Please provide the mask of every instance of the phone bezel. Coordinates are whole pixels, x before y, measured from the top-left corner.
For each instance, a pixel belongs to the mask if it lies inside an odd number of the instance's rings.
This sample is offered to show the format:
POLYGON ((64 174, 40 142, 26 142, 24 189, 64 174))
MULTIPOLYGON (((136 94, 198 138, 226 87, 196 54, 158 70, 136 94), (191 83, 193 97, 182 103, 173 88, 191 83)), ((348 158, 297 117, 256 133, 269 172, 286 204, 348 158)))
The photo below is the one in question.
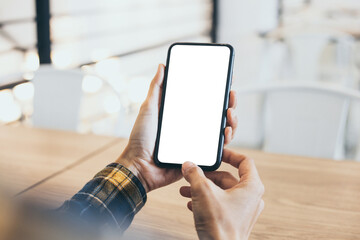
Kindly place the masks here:
POLYGON ((229 48, 230 52, 228 70, 226 84, 221 125, 219 129, 220 129, 218 145, 217 158, 215 164, 210 166, 198 165, 205 171, 213 171, 220 167, 223 152, 224 140, 224 132, 226 125, 226 114, 228 107, 229 97, 232 79, 233 66, 234 56, 234 50, 232 46, 228 44, 202 43, 178 42, 171 45, 168 50, 165 71, 163 83, 162 93, 160 106, 159 113, 159 118, 158 125, 157 134, 154 152, 154 161, 157 166, 164 168, 180 168, 182 164, 172 163, 167 163, 161 162, 158 158, 159 143, 160 139, 164 105, 166 93, 166 89, 171 52, 172 48, 177 45, 207 46, 221 47, 225 47, 229 48))

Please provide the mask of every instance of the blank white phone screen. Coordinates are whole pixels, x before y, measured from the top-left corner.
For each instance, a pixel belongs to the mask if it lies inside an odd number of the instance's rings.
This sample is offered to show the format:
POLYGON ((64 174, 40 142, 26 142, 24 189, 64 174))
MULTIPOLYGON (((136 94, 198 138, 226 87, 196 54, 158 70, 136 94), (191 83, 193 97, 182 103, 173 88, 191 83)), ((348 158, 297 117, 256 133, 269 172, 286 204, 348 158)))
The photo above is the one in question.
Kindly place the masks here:
POLYGON ((158 149, 158 160, 163 163, 174 163, 181 164, 187 161, 191 161, 198 165, 211 166, 216 163, 223 112, 230 56, 231 53, 229 48, 225 46, 187 45, 176 45, 171 48, 165 97, 161 130, 158 149))

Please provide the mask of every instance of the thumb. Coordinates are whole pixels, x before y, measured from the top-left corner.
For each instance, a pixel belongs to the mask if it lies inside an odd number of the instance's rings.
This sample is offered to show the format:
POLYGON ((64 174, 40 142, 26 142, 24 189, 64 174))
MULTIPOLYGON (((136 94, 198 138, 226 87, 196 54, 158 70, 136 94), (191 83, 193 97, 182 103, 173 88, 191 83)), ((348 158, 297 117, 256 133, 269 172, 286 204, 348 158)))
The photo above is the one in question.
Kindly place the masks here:
POLYGON ((165 66, 163 64, 159 64, 156 75, 154 77, 150 85, 149 91, 148 92, 147 99, 153 104, 158 104, 160 99, 160 93, 162 86, 164 75, 165 66))
POLYGON ((190 185, 195 185, 204 181, 206 181, 206 178, 202 169, 195 165, 194 163, 190 162, 185 162, 182 166, 182 172, 184 177, 186 181, 190 183, 190 185))

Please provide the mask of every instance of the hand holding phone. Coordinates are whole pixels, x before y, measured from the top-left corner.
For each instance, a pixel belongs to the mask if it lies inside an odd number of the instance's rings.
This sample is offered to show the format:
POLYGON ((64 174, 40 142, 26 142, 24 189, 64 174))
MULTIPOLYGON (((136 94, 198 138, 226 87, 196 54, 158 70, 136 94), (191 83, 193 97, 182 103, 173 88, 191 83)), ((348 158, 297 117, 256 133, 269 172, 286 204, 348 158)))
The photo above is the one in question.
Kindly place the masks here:
MULTIPOLYGON (((133 128, 127 145, 123 152, 116 161, 131 170, 135 176, 139 179, 147 192, 167 185, 179 180, 182 176, 180 168, 159 168, 154 161, 156 140, 158 127, 161 97, 164 86, 163 81, 165 73, 165 66, 160 64, 157 72, 152 81, 146 98, 141 107, 133 128)), ((234 111, 236 107, 236 92, 230 91, 229 103, 227 111, 227 118, 225 132, 225 144, 230 142, 237 127, 237 118, 234 111)), ((198 104, 199 108, 203 107, 198 104)), ((175 151, 173 155, 177 154, 175 151)))

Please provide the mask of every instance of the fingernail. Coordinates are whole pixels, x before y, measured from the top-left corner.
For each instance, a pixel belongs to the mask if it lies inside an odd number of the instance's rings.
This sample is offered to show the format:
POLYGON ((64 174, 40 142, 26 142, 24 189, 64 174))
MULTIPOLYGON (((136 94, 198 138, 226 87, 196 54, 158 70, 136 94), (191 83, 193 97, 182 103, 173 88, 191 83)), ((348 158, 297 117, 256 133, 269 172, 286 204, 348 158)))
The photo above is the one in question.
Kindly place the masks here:
POLYGON ((182 167, 183 172, 185 175, 187 171, 191 168, 195 167, 197 166, 193 163, 188 161, 184 163, 182 167))

